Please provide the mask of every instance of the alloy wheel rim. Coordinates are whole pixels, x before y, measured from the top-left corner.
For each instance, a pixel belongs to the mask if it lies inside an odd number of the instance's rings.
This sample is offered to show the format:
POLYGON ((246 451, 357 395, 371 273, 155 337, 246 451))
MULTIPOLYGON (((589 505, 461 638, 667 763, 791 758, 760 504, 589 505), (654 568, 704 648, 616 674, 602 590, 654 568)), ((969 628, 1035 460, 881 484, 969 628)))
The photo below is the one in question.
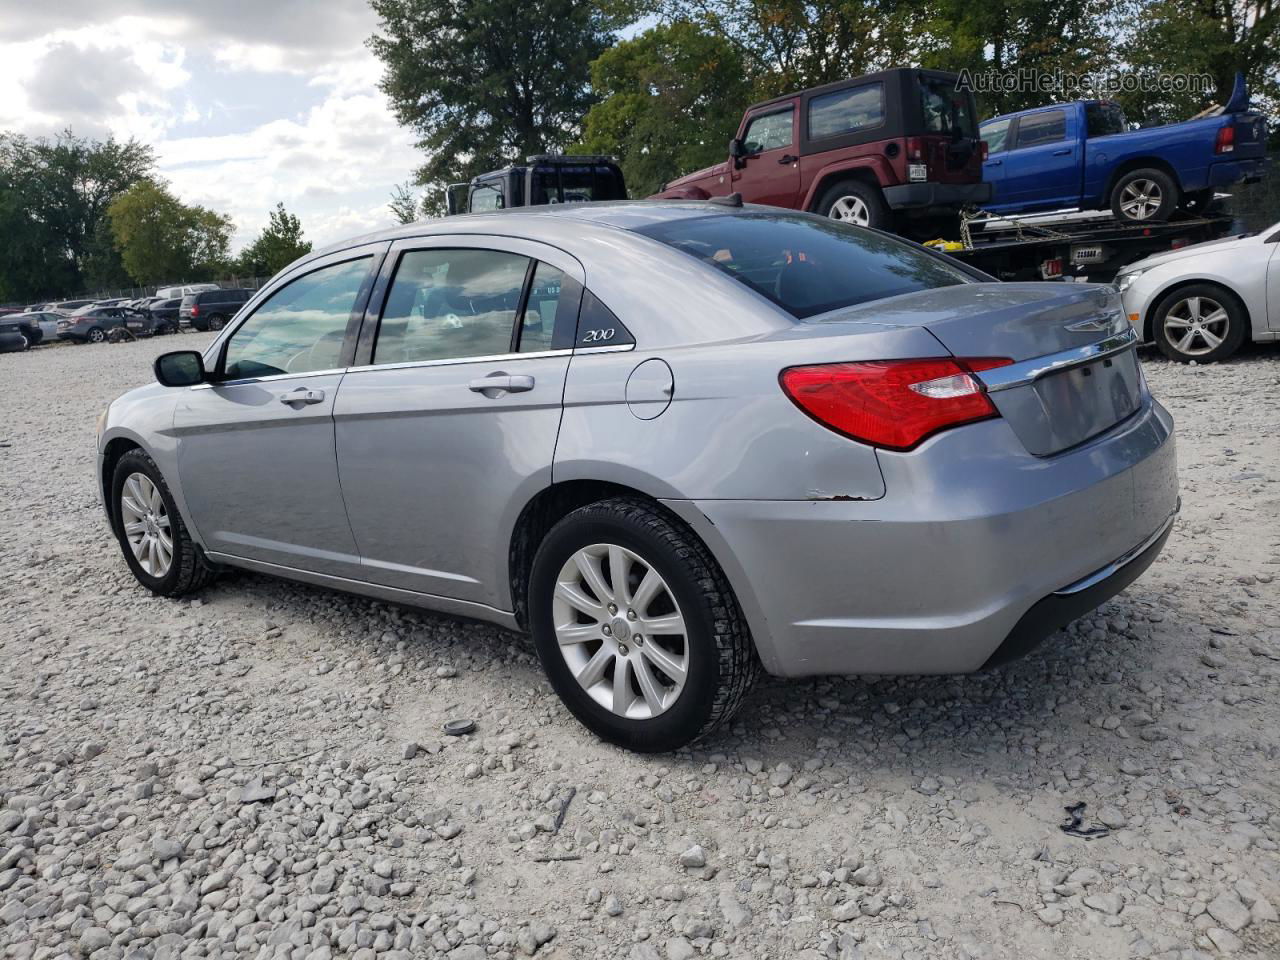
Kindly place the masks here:
POLYGON ((93 342, 100 342, 105 339, 105 335, 102 330, 94 329, 89 332, 88 339, 93 342))
POLYGON ((121 517, 126 538, 137 562, 144 572, 155 578, 163 578, 172 567, 173 545, 170 519, 162 496, 157 486, 146 474, 135 472, 126 477, 120 496, 121 517))
POLYGON ((870 219, 869 207, 861 197, 849 195, 841 197, 832 205, 829 215, 831 219, 846 221, 865 226, 869 225, 870 219))
POLYGON ((1129 219, 1136 220, 1148 219, 1156 213, 1162 203, 1163 195, 1159 184, 1152 180, 1140 179, 1129 182, 1122 191, 1120 203, 1121 209, 1129 219))
POLYGON ((616 716, 632 720, 652 719, 673 707, 686 685, 689 663, 689 648, 686 624, 672 590, 656 569, 640 555, 619 545, 600 543, 578 549, 564 564, 556 579, 552 607, 553 622, 560 653, 579 686, 598 704, 616 716))
POLYGON ((1166 314, 1163 325, 1167 339, 1179 352, 1189 356, 1204 356, 1223 343, 1228 333, 1230 318, 1222 304, 1210 297, 1194 296, 1178 301, 1166 314))

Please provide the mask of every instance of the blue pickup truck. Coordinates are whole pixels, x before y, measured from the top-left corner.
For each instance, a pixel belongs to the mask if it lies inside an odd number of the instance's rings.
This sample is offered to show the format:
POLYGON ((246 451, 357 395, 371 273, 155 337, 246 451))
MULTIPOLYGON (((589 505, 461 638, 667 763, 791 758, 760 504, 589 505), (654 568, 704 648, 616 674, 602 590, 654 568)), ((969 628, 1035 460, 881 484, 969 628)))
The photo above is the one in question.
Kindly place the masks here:
POLYGON ((1248 97, 1241 78, 1223 113, 1175 124, 1129 131, 1121 106, 1111 101, 1080 101, 1046 106, 994 118, 979 126, 988 151, 982 177, 993 186, 993 197, 984 209, 1005 214, 1075 207, 1082 209, 1110 209, 1120 221, 1166 221, 1180 208, 1199 213, 1207 206, 1215 190, 1260 179, 1265 161, 1266 123, 1261 115, 1248 109, 1248 97))

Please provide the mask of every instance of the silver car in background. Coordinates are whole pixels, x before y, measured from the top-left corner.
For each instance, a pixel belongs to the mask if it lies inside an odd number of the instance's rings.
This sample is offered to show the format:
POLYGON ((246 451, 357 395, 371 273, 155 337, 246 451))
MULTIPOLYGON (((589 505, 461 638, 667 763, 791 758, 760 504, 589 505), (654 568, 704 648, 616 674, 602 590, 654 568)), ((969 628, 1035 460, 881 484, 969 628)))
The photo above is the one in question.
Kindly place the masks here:
POLYGON ((1011 658, 1124 588, 1155 560, 1178 507, 1172 418, 1149 394, 1134 355, 1135 339, 1112 288, 1077 284, 1001 284, 911 243, 811 215, 714 201, 564 205, 423 222, 332 247, 294 263, 257 294, 202 355, 183 350, 157 360, 157 382, 114 400, 99 423, 98 476, 108 518, 134 576, 154 593, 176 597, 205 585, 218 565, 241 567, 526 630, 565 705, 599 736, 641 751, 675 749, 732 717, 761 669, 777 675, 968 672, 1011 658))
POLYGON ((1280 222, 1260 232, 1193 245, 1143 259, 1125 267, 1115 280, 1130 321, 1145 342, 1154 342, 1168 358, 1182 362, 1209 362, 1226 359, 1248 341, 1262 342, 1280 340, 1280 222))

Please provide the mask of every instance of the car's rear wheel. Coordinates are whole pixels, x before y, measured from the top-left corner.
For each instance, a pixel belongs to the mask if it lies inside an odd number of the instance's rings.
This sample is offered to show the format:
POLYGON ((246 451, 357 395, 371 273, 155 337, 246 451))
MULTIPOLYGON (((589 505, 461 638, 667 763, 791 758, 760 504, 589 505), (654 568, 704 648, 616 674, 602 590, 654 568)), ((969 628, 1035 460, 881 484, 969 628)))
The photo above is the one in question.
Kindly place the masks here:
POLYGON ((161 596, 178 597, 200 589, 210 581, 214 574, 201 549, 190 537, 162 475, 153 460, 143 450, 135 449, 123 455, 117 463, 112 475, 111 488, 113 524, 127 564, 135 577, 144 587, 161 596))
POLYGON ((1244 341, 1248 325, 1247 312, 1237 297, 1229 291, 1215 284, 1202 283, 1186 286, 1172 292, 1158 303, 1152 315, 1152 333, 1158 347, 1170 359, 1181 362, 1212 362, 1224 359, 1235 353, 1244 341))
POLYGON ((1166 221, 1177 209, 1180 200, 1178 187, 1170 176, 1163 171, 1155 168, 1143 168, 1126 173, 1114 185, 1111 196, 1111 205, 1114 215, 1120 220, 1134 222, 1166 221))
POLYGON ((86 340, 91 343, 103 343, 106 339, 106 333, 102 328, 94 327, 86 332, 86 340))
POLYGON ((546 535, 535 556, 529 584, 528 608, 535 645, 552 685, 574 716, 600 737, 634 750, 652 752, 678 749, 733 717, 758 675, 760 667, 747 628, 728 583, 704 545, 657 506, 638 499, 615 498, 584 506, 565 517, 546 535))
POLYGON ((223 315, 215 314, 209 317, 207 326, 210 331, 219 331, 226 325, 226 319, 223 315))
POLYGON ((817 212, 829 218, 858 225, 884 229, 889 225, 890 211, 879 188, 860 180, 851 179, 838 182, 824 192, 818 204, 817 212))

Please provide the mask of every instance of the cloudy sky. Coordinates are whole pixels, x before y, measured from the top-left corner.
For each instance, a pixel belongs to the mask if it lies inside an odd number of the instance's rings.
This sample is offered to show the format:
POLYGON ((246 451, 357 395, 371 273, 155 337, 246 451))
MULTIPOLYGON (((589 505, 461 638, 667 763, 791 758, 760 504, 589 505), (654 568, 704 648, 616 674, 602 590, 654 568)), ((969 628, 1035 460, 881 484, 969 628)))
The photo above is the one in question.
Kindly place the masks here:
POLYGON ((363 44, 377 23, 366 2, 359 0, 0 0, 0 129, 47 136, 69 126, 79 135, 135 137, 156 147, 160 171, 182 199, 231 214, 237 225, 234 249, 252 240, 278 200, 300 217, 308 238, 320 244, 393 222, 385 205, 394 184, 406 180, 420 160, 408 131, 397 126, 377 86, 381 66, 363 44))

